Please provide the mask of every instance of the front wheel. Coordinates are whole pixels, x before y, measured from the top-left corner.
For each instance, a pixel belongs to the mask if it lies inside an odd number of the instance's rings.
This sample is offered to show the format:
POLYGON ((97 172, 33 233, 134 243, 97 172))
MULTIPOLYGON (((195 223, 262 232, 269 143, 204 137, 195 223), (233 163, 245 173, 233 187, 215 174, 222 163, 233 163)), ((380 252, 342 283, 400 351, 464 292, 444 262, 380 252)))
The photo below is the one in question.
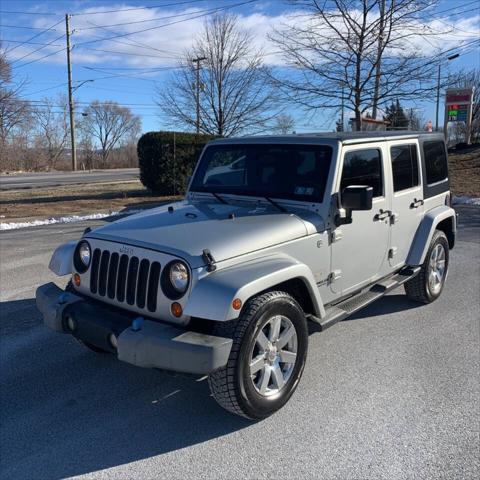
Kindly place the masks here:
POLYGON ((447 238, 444 232, 437 230, 433 236, 423 264, 419 273, 412 279, 405 283, 405 290, 408 297, 416 301, 424 303, 431 303, 439 297, 444 287, 448 271, 449 261, 449 246, 447 238))
POLYGON ((297 387, 305 365, 308 343, 308 333, 305 315, 296 301, 288 293, 276 291, 263 294, 253 298, 246 305, 239 319, 227 322, 219 322, 214 329, 214 335, 227 336, 233 339, 232 349, 226 366, 212 373, 209 377, 209 386, 216 401, 226 410, 250 419, 262 419, 280 409, 289 399, 297 387))

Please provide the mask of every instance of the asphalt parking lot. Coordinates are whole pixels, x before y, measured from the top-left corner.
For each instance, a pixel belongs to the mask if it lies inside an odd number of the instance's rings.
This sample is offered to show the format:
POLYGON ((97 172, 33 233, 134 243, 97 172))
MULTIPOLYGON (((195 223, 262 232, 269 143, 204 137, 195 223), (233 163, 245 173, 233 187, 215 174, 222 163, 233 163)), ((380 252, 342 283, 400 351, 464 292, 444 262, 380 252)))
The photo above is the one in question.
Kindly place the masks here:
POLYGON ((141 369, 120 362, 110 355, 96 355, 78 345, 72 337, 53 333, 43 327, 33 299, 35 286, 55 278, 46 268, 55 245, 79 236, 87 224, 52 225, 0 233, 1 258, 0 275, 0 477, 7 479, 55 479, 73 476, 85 478, 224 478, 341 479, 480 478, 480 380, 480 297, 480 207, 460 207, 460 225, 457 247, 451 252, 451 267, 445 291, 437 302, 424 307, 409 301, 400 289, 323 333, 311 334, 307 367, 297 392, 284 409, 263 422, 251 423, 224 412, 210 396, 205 379, 141 369))

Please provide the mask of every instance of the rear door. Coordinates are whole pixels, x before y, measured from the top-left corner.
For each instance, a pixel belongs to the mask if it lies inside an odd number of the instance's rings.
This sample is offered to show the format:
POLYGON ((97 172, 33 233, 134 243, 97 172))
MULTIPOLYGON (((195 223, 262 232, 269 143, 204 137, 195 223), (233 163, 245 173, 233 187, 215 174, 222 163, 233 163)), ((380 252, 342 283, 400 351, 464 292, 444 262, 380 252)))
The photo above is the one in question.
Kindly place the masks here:
POLYGON ((391 165, 391 188, 393 192, 391 207, 391 239, 389 253, 389 263, 392 270, 399 268, 405 263, 416 232, 424 214, 424 203, 420 163, 419 165, 420 155, 418 141, 413 139, 400 141, 391 141, 387 143, 391 165))

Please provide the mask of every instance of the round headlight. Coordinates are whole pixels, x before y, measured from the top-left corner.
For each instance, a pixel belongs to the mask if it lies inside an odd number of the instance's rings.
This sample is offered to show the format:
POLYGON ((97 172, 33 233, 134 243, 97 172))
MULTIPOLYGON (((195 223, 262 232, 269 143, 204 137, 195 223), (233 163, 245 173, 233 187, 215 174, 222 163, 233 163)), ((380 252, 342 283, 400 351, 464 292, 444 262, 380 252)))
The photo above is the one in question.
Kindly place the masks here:
POLYGON ((182 263, 176 262, 171 264, 169 274, 170 281, 172 286, 176 291, 180 293, 184 293, 188 287, 189 281, 189 275, 187 267, 182 263))
POLYGON ((82 274, 86 272, 90 266, 91 260, 91 251, 90 246, 88 242, 82 239, 77 245, 74 254, 73 258, 74 264, 76 271, 82 274))
POLYGON ((84 266, 84 267, 88 268, 90 264, 91 258, 91 250, 89 244, 84 241, 80 243, 78 251, 80 261, 81 261, 84 266))

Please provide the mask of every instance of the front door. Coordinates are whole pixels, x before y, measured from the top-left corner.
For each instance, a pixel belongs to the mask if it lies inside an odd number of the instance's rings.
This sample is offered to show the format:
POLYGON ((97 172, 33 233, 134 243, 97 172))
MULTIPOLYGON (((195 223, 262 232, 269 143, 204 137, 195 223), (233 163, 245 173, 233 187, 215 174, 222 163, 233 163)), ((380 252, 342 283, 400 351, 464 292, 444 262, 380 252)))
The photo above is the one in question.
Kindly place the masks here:
POLYGON ((387 146, 390 156, 392 173, 391 177, 393 193, 391 211, 391 245, 389 253, 389 263, 393 271, 404 265, 414 238, 415 234, 424 214, 423 199, 423 190, 421 186, 421 174, 419 166, 420 153, 418 149, 418 142, 410 140, 388 142, 387 146))
POLYGON ((367 185, 373 187, 373 209, 368 211, 352 211, 352 224, 342 225, 334 230, 332 238, 332 280, 330 284, 333 291, 337 294, 347 295, 361 288, 387 273, 389 268, 387 259, 389 244, 390 219, 389 214, 389 185, 384 181, 389 170, 385 160, 385 144, 375 144, 371 146, 350 146, 344 147, 342 152, 343 164, 339 186, 340 197, 343 189, 348 186, 355 185, 367 185))

